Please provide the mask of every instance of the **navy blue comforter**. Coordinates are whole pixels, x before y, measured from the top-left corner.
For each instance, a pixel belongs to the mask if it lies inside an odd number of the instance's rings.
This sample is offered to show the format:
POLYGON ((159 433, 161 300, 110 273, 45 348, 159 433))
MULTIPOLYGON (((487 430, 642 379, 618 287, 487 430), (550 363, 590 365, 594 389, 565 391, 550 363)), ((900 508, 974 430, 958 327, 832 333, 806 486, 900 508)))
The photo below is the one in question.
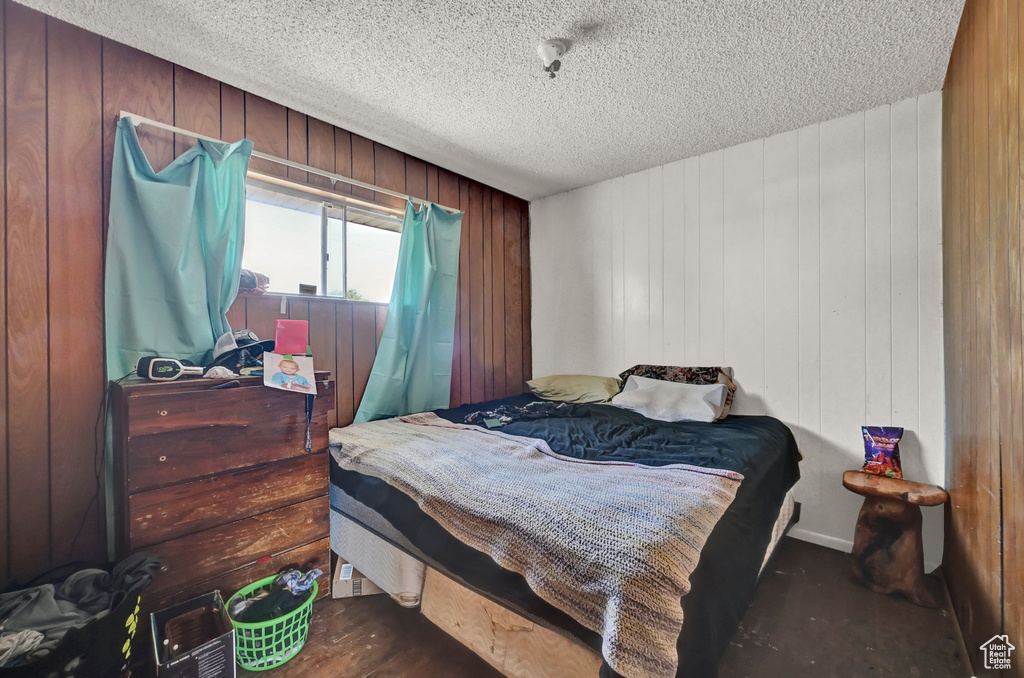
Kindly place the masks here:
MULTIPOLYGON (((732 416, 712 424, 688 422, 670 423, 655 421, 629 411, 606 405, 587 405, 576 410, 584 416, 558 417, 514 422, 501 429, 508 433, 546 440, 556 453, 583 459, 630 461, 654 466, 679 463, 736 471, 745 475, 736 498, 710 536, 691 579, 692 590, 683 600, 685 619, 678 645, 680 660, 678 677, 709 678, 717 675, 717 665, 752 598, 762 560, 786 493, 799 478, 797 446, 789 429, 775 418, 763 416, 732 416)), ((600 637, 535 595, 520 575, 500 568, 491 558, 459 542, 419 509, 412 499, 380 480, 339 468, 332 459, 331 479, 340 489, 385 517, 439 568, 477 591, 521 613, 554 624, 600 650, 600 637)), ((536 398, 523 396, 436 412, 440 416, 461 424, 469 413, 504 405, 522 405, 536 398)), ((615 676, 606 665, 601 676, 615 676)))

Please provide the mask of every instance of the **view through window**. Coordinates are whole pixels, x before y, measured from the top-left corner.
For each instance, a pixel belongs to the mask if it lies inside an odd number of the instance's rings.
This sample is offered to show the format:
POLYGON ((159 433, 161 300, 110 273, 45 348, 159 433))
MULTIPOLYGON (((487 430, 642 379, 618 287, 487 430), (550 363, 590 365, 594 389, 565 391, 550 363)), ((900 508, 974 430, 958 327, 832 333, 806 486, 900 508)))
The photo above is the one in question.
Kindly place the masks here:
POLYGON ((269 292, 296 294, 300 292, 300 285, 315 287, 317 295, 348 298, 356 301, 389 302, 392 290, 400 240, 401 218, 386 211, 320 200, 298 191, 250 180, 247 188, 245 238, 242 267, 269 276, 269 292))

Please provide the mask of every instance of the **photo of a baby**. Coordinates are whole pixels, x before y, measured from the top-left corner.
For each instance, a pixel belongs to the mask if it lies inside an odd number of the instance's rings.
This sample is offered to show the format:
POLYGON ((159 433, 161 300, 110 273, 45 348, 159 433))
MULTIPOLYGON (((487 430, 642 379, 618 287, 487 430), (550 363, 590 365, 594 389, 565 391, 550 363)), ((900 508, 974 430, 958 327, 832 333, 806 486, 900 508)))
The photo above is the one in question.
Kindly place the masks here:
POLYGON ((282 355, 273 353, 264 353, 264 385, 279 389, 307 394, 316 394, 316 389, 312 357, 299 355, 286 357, 282 355))

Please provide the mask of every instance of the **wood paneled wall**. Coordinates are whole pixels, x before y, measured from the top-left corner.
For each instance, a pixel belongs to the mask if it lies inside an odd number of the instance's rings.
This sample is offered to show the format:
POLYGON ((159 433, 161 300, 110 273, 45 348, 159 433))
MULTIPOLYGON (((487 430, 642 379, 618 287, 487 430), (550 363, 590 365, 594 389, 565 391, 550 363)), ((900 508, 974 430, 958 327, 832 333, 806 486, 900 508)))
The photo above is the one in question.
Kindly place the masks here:
POLYGON ((943 112, 945 321, 949 506, 947 511, 944 565, 957 616, 977 675, 1000 675, 985 670, 978 646, 995 634, 1007 633, 1018 649, 1012 657, 1014 669, 1004 675, 1024 676, 1024 497, 1024 339, 1021 272, 1024 259, 1021 190, 1024 185, 1024 87, 1024 10, 1016 0, 968 0, 947 71, 943 112))
MULTIPOLYGON (((616 374, 633 364, 724 365, 734 368, 738 389, 733 412, 776 416, 793 430, 805 456, 795 493, 805 510, 793 536, 850 551, 861 498, 838 487, 843 470, 859 467, 863 459, 862 424, 893 425, 907 429, 901 445, 905 471, 910 479, 943 484, 945 471, 943 419, 941 237, 941 93, 935 92, 669 164, 536 201, 532 203, 537 289, 561 289, 562 294, 534 299, 537 374, 574 373, 616 374)), ((924 510, 926 565, 938 567, 942 548, 942 509, 924 510)))
MULTIPOLYGON (((4 0, 0 10, 3 67, 0 71, 0 140, 7 152, 0 166, 0 372, 0 436, 6 440, 0 471, 0 580, 27 578, 54 564, 74 558, 101 559, 105 549, 97 419, 104 390, 103 253, 116 115, 122 109, 228 141, 248 137, 259 150, 464 210, 452 396, 453 405, 519 393, 531 372, 528 216, 526 202, 316 119, 4 0)), ((231 312, 233 327, 248 326, 261 336, 272 337, 276 317, 309 318, 317 368, 330 370, 338 380, 336 423, 350 422, 372 365, 387 306, 316 298, 290 298, 283 316, 280 296, 240 298, 231 312)), ((160 169, 193 144, 191 140, 141 126, 140 140, 154 167, 160 169)), ((326 179, 256 160, 252 168, 327 188, 326 179)), ((400 207, 401 201, 363 189, 340 187, 361 197, 400 207)))

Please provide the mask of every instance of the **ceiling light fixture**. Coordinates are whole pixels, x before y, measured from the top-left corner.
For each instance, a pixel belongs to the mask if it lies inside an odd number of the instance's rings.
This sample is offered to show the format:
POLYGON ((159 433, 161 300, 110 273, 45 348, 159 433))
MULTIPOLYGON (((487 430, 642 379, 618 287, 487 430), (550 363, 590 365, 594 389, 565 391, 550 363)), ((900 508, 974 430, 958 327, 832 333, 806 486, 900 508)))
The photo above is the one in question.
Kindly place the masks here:
POLYGON ((537 53, 543 62, 544 66, 543 70, 547 73, 551 79, 555 78, 561 66, 561 59, 567 50, 567 44, 561 40, 554 39, 542 41, 538 46, 537 53))

